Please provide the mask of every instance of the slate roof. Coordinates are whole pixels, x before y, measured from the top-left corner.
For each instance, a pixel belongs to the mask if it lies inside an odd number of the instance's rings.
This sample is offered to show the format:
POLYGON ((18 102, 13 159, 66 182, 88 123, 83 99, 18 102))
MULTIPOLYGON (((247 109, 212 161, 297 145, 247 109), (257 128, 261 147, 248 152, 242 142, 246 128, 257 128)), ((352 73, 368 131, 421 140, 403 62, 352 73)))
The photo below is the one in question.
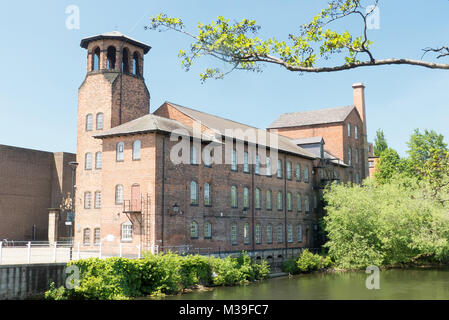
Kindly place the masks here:
MULTIPOLYGON (((101 133, 93 136, 100 139, 113 136, 148 133, 157 131, 162 132, 170 133, 176 130, 182 135, 193 136, 193 129, 175 120, 162 117, 153 114, 149 114, 104 131, 101 133)), ((202 134, 202 139, 206 141, 215 141, 214 137, 206 134, 202 134)))
POLYGON ((274 128, 291 127, 311 125, 332 123, 341 122, 345 120, 353 109, 355 109, 355 106, 347 106, 341 107, 334 108, 300 112, 288 113, 282 114, 267 128, 274 128))
POLYGON ((109 32, 89 37, 81 40, 80 46, 83 48, 87 49, 89 42, 102 39, 117 39, 124 40, 129 43, 133 44, 143 49, 145 54, 148 53, 151 48, 151 46, 140 41, 134 39, 121 33, 118 31, 111 31, 113 32, 109 32))
POLYGON ((298 145, 316 144, 322 144, 320 143, 324 140, 322 136, 317 136, 315 137, 302 138, 296 139, 292 139, 293 142, 298 145))
POLYGON ((193 109, 169 102, 165 102, 191 118, 199 122, 203 125, 214 131, 216 135, 226 136, 226 130, 241 130, 244 132, 249 129, 253 129, 255 133, 254 140, 249 137, 245 137, 246 141, 256 143, 263 145, 262 141, 266 141, 266 145, 268 148, 273 139, 278 139, 278 145, 276 149, 314 159, 316 158, 316 156, 300 147, 293 142, 292 139, 280 135, 274 134, 262 129, 254 127, 231 120, 193 109))

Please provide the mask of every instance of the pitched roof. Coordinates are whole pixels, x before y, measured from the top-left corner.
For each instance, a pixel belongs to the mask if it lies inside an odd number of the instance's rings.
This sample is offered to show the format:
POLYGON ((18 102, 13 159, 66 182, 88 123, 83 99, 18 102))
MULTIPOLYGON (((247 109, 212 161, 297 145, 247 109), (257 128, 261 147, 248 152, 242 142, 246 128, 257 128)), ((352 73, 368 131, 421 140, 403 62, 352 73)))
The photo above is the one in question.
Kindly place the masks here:
POLYGON ((317 136, 315 137, 302 138, 292 139, 292 140, 295 144, 300 145, 317 144, 322 144, 320 143, 324 140, 322 136, 317 136))
POLYGON ((118 39, 123 40, 130 43, 142 48, 143 49, 145 54, 148 53, 151 48, 151 46, 140 41, 134 39, 121 33, 118 31, 111 31, 113 32, 109 32, 89 37, 82 39, 80 45, 83 48, 87 49, 88 47, 89 42, 102 39, 118 39))
POLYGON ((277 140, 278 146, 272 146, 273 148, 310 158, 316 158, 315 155, 298 146, 289 138, 266 131, 266 130, 254 127, 231 120, 193 109, 169 102, 166 103, 193 119, 199 122, 203 125, 214 131, 216 135, 226 136, 227 130, 241 130, 244 134, 248 129, 255 134, 251 136, 244 137, 246 141, 263 145, 262 141, 266 141, 265 146, 270 147, 270 143, 277 140))
MULTIPOLYGON (((176 130, 180 134, 184 133, 189 136, 193 136, 193 129, 175 120, 163 117, 158 116, 153 114, 149 114, 123 124, 104 131, 102 133, 94 135, 93 137, 101 139, 107 137, 124 135, 145 133, 158 131, 163 132, 170 133, 176 130)), ((216 140, 214 138, 206 134, 202 134, 202 139, 208 141, 216 140)))
POLYGON ((320 124, 324 124, 340 122, 344 121, 355 107, 356 106, 347 106, 341 107, 334 108, 300 112, 288 113, 282 114, 267 128, 272 128, 291 127, 311 125, 320 124))

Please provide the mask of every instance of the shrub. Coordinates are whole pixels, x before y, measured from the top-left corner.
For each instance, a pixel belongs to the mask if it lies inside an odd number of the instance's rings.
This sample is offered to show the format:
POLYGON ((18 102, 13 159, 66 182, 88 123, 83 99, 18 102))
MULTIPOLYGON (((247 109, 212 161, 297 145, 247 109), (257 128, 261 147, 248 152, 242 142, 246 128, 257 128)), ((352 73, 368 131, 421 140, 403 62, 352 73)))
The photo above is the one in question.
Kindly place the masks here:
POLYGON ((299 273, 299 270, 295 259, 293 258, 291 258, 283 262, 282 267, 282 271, 291 274, 295 274, 299 273))

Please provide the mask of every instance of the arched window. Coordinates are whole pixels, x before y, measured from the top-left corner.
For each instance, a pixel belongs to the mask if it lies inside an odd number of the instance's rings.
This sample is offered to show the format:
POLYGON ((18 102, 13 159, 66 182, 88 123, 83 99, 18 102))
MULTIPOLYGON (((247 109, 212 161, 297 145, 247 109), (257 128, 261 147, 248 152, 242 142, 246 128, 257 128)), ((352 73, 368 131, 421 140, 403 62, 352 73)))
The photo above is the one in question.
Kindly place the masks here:
POLYGON ((287 163, 287 179, 290 180, 292 179, 292 164, 289 160, 287 163))
POLYGON ((256 155, 255 162, 255 174, 260 175, 260 159, 259 155, 256 155))
POLYGON ((298 242, 302 242, 302 227, 303 226, 299 225, 297 227, 297 240, 298 242))
POLYGON ((125 47, 122 51, 122 72, 125 73, 129 73, 129 50, 126 48, 125 47))
POLYGON ((95 228, 94 231, 94 245, 96 246, 100 245, 101 237, 100 228, 95 228))
POLYGON ((351 166, 352 164, 352 151, 350 146, 348 149, 348 165, 351 166))
POLYGON ((291 192, 288 192, 287 195, 287 209, 288 211, 292 211, 292 197, 291 192))
POLYGON ((91 170, 92 168, 92 154, 90 153, 86 153, 85 156, 85 170, 91 170))
POLYGON ((121 240, 124 241, 132 241, 133 236, 133 232, 132 223, 130 222, 126 222, 121 225, 121 240))
POLYGON ((123 185, 117 185, 115 188, 115 204, 123 204, 123 185))
POLYGON ((256 224, 255 229, 255 238, 256 244, 261 244, 262 240, 261 230, 261 226, 260 224, 256 224))
POLYGON ((309 183, 309 168, 307 165, 304 169, 304 181, 305 183, 309 183))
POLYGON ((272 175, 272 171, 271 160, 269 157, 267 157, 266 162, 266 176, 270 176, 272 175))
POLYGON ((354 128, 355 132, 354 133, 355 139, 358 139, 358 127, 356 124, 354 128))
POLYGON ((89 246, 90 244, 90 230, 89 228, 85 228, 83 231, 83 243, 85 246, 89 246))
POLYGON ((198 151, 196 147, 197 146, 191 145, 190 150, 190 164, 194 165, 198 164, 198 151))
POLYGON ((198 237, 198 223, 196 221, 192 221, 190 231, 190 237, 193 239, 197 239, 198 237))
POLYGON ((133 74, 137 76, 140 76, 140 65, 139 63, 140 57, 138 53, 139 52, 134 52, 133 57, 133 74))
POLYGON ((231 207, 236 208, 238 207, 237 189, 237 187, 235 186, 231 186, 231 207))
POLYGON ((238 241, 237 236, 237 225, 236 223, 232 223, 231 228, 231 244, 233 245, 237 245, 238 241))
POLYGON ((268 244, 272 244, 273 240, 273 229, 271 224, 268 224, 267 227, 267 242, 268 244))
POLYGON ((96 48, 95 48, 92 54, 92 64, 91 69, 92 71, 99 70, 100 68, 100 48, 98 47, 96 48))
POLYGON ((287 241, 290 243, 294 242, 293 241, 293 228, 291 224, 288 224, 287 227, 287 241))
POLYGON ((92 131, 93 129, 93 118, 92 114, 87 114, 86 117, 86 131, 92 131))
POLYGON ((99 208, 101 208, 101 191, 97 191, 96 190, 95 195, 94 207, 98 209, 99 208))
POLYGON ((209 239, 211 239, 211 223, 207 221, 204 224, 204 238, 209 239))
POLYGON ((349 138, 351 135, 351 125, 349 122, 347 125, 347 132, 349 138))
POLYGON ((88 191, 84 193, 84 208, 86 209, 90 209, 91 207, 91 192, 88 191))
POLYGON ((235 149, 233 149, 232 152, 231 169, 233 171, 237 171, 237 154, 235 149))
POLYGON ((250 243, 250 231, 249 224, 247 223, 245 223, 243 233, 244 231, 244 244, 247 245, 250 243))
POLYGON ((107 69, 111 70, 115 69, 116 61, 116 49, 114 46, 110 46, 107 50, 107 69))
POLYGON ((278 243, 282 243, 284 239, 283 238, 283 226, 282 224, 278 224, 277 229, 277 241, 278 243))
POLYGON ((98 113, 96 116, 96 129, 99 130, 103 130, 103 126, 104 114, 102 113, 98 113))
POLYGON ((246 187, 244 187, 243 198, 243 207, 245 208, 249 208, 249 189, 246 187))
POLYGON ((301 194, 299 193, 297 193, 297 211, 300 212, 302 211, 302 203, 301 194))
POLYGON ((140 160, 141 142, 140 140, 137 140, 133 142, 133 160, 140 160))
POLYGON ((95 161, 96 161, 95 164, 95 168, 97 169, 101 169, 102 167, 102 152, 96 152, 95 161))
POLYGON ((298 182, 301 181, 301 166, 298 162, 296 165, 296 179, 298 182))
POLYGON ((283 208, 283 196, 281 191, 278 191, 277 196, 277 208, 280 212, 283 208))
POLYGON ((118 142, 116 146, 116 161, 124 161, 124 142, 118 142))
POLYGON ((211 200, 210 187, 209 183, 205 183, 204 186, 204 205, 206 206, 210 206, 211 204, 211 200))
POLYGON ((261 190, 258 188, 256 188, 255 191, 255 208, 257 209, 261 209, 261 190))
POLYGON ((272 194, 271 190, 267 190, 266 193, 266 209, 271 210, 272 208, 272 194))
POLYGON ((249 173, 249 160, 248 153, 246 150, 244 153, 244 163, 243 172, 248 173, 249 173))
POLYGON ((309 197, 307 194, 305 197, 304 204, 305 208, 305 212, 307 215, 310 211, 309 201, 309 197))
POLYGON ((193 205, 197 205, 198 203, 198 189, 197 182, 195 181, 191 181, 190 186, 190 203, 193 205))
POLYGON ((282 178, 282 160, 280 159, 278 159, 277 173, 277 177, 280 178, 282 178))
POLYGON ((355 178, 355 182, 356 184, 360 184, 360 177, 358 173, 356 173, 355 178))
POLYGON ((359 162, 359 150, 357 149, 355 149, 355 163, 358 164, 359 162))

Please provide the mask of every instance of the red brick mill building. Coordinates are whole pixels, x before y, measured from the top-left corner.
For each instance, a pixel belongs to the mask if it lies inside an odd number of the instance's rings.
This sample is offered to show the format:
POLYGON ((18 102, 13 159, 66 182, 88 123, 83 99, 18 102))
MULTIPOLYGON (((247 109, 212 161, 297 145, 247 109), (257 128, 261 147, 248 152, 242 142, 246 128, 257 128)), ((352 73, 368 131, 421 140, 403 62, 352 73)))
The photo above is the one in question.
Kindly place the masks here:
POLYGON ((116 253, 119 247, 138 247, 145 251, 157 247, 162 250, 183 248, 192 252, 211 253, 247 251, 257 256, 281 255, 287 252, 293 253, 305 247, 316 247, 320 245, 319 220, 323 213, 320 197, 325 184, 334 181, 360 183, 368 174, 366 122, 363 84, 353 84, 354 104, 346 107, 314 111, 283 114, 265 130, 255 128, 208 113, 169 102, 150 113, 150 96, 143 77, 144 57, 151 47, 117 32, 113 32, 83 39, 80 45, 87 50, 87 75, 79 90, 76 190, 76 214, 74 227, 75 243, 81 243, 81 250, 98 250, 100 243, 104 253, 116 253))

